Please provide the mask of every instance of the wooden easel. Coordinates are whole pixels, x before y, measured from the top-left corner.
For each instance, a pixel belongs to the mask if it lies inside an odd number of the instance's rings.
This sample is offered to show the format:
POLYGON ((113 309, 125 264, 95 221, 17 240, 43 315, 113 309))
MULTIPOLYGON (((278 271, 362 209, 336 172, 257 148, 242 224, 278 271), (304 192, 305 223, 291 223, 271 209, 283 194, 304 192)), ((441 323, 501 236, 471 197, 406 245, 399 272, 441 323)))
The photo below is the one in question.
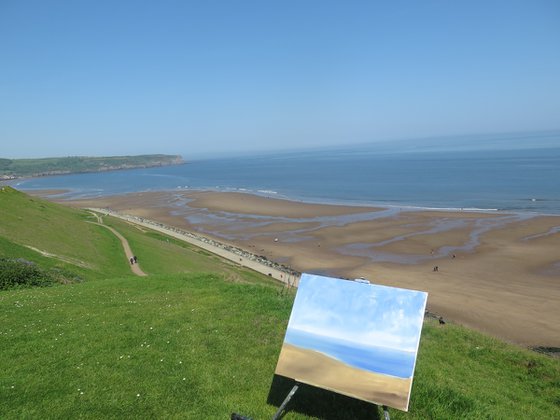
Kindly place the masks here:
MULTIPOLYGON (((289 392, 288 394, 282 403, 279 407, 277 411, 272 418, 272 420, 279 420, 281 417, 284 410, 287 405, 299 388, 300 383, 296 383, 289 392)), ((384 415, 384 420, 390 420, 390 416, 389 414, 388 407, 384 405, 382 407, 384 415)))

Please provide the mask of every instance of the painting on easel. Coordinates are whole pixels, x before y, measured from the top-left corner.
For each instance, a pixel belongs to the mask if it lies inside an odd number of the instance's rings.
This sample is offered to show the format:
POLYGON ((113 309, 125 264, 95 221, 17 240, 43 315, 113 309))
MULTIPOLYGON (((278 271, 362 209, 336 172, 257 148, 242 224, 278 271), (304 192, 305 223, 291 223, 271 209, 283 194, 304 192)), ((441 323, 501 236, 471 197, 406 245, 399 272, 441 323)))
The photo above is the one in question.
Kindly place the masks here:
POLYGON ((407 411, 427 297, 425 292, 390 287, 307 274, 302 274, 275 373, 308 384, 366 401, 407 411))

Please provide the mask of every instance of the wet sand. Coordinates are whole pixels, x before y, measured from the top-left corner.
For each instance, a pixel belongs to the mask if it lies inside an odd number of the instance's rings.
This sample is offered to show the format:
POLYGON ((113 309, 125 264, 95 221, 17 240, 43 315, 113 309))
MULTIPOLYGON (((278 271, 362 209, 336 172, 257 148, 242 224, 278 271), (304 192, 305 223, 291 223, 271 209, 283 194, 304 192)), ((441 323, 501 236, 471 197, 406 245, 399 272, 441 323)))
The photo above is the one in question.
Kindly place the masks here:
POLYGON ((315 351, 303 349, 289 344, 284 343, 282 347, 275 373, 295 380, 304 383, 337 392, 345 395, 381 405, 387 405, 407 412, 409 396, 412 380, 398 378, 371 372, 352 367, 315 351))
POLYGON ((81 207, 103 207, 152 220, 211 237, 221 242, 233 245, 291 267, 298 271, 349 278, 365 277, 374 283, 423 290, 429 293, 428 310, 451 320, 511 342, 526 346, 560 347, 560 217, 485 213, 410 210, 310 204, 238 193, 194 192, 149 192, 66 203, 81 207))

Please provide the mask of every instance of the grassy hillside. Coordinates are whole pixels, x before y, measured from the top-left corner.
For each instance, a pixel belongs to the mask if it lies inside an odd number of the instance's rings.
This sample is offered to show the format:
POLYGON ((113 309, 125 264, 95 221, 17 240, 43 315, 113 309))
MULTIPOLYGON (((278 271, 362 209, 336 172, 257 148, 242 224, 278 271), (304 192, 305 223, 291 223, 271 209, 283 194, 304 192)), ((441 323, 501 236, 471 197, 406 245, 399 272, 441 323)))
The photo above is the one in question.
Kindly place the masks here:
MULTIPOLYGON (((0 292, 0 418, 147 418, 226 419, 233 410, 258 419, 270 418, 292 384, 273 375, 293 301, 293 295, 263 276, 232 265, 163 235, 139 229, 121 221, 105 218, 105 223, 114 227, 128 239, 148 277, 132 276, 118 241, 107 229, 90 223, 95 220, 89 213, 56 205, 7 189, 0 193, 0 256, 21 257, 46 267, 60 266, 79 271, 85 278, 84 283, 0 292), (27 246, 45 250, 59 257, 45 257, 27 246)), ((523 418, 560 418, 560 361, 518 348, 449 323, 442 326, 428 319, 424 325, 409 414, 391 410, 392 419, 523 418)), ((375 406, 303 385, 290 404, 286 419, 320 418, 339 419, 382 419, 375 406)))
MULTIPOLYGON (((45 200, 27 195, 9 187, 1 187, 0 192, 0 258, 23 258, 37 263, 44 267, 65 269, 76 273, 86 280, 96 280, 130 275, 130 267, 119 240, 107 229, 95 224, 97 220, 90 212, 59 205, 45 200)), ((126 237, 138 258, 144 271, 149 274, 181 273, 190 272, 224 273, 230 278, 238 280, 248 278, 255 280, 256 276, 253 272, 227 262, 192 246, 154 232, 139 229, 131 225, 115 219, 104 217, 104 224, 114 227, 126 237)))
POLYGON ((120 156, 102 157, 86 157, 82 156, 29 159, 10 159, 0 158, 0 178, 23 177, 68 173, 89 172, 159 166, 183 163, 182 157, 174 155, 165 155, 159 154, 156 155, 120 156))
MULTIPOLYGON (((0 377, 0 410, 5 418, 154 418, 225 419, 232 410, 258 419, 271 418, 276 406, 267 404, 275 367, 292 303, 293 296, 279 294, 278 287, 232 282, 219 275, 180 274, 174 275, 113 279, 75 285, 4 292, 0 294, 0 363, 3 373, 0 377)), ((557 418, 560 414, 560 369, 558 361, 512 347, 468 330, 448 324, 443 327, 427 320, 423 333, 409 414, 391 411, 394 419, 519 418, 557 418)), ((375 407, 305 386, 296 396, 286 419, 314 417, 359 419, 374 418, 375 407)), ((286 390, 278 385, 273 401, 281 400, 286 390)))
POLYGON ((85 277, 93 279, 127 275, 130 271, 120 243, 109 231, 86 221, 94 221, 93 217, 85 212, 76 210, 27 195, 8 187, 1 187, 0 192, 0 214, 2 215, 0 225, 0 237, 4 242, 0 256, 19 257, 23 247, 27 247, 26 258, 32 261, 45 261, 44 255, 50 255, 48 265, 52 266, 70 268, 85 277))
POLYGON ((157 232, 131 225, 121 220, 110 217, 104 217, 104 223, 115 228, 120 232, 126 233, 126 238, 138 257, 143 270, 149 274, 174 273, 215 273, 223 275, 230 280, 258 282, 270 281, 252 271, 239 266, 182 241, 169 237, 157 232))

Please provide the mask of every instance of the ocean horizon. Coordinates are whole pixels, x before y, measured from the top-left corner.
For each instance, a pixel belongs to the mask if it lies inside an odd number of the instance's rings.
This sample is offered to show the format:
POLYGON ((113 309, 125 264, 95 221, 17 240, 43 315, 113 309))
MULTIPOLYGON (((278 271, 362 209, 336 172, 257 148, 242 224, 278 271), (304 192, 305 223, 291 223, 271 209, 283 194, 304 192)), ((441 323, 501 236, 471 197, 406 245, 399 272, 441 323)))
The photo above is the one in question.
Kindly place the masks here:
POLYGON ((409 352, 385 347, 370 345, 371 346, 360 345, 356 343, 349 343, 326 336, 321 336, 288 328, 286 332, 285 343, 304 349, 319 352, 329 357, 356 368, 363 370, 405 379, 412 378, 414 371, 416 356, 416 352, 409 352))
POLYGON ((192 160, 183 165, 107 172, 64 175, 14 180, 6 183, 20 190, 68 190, 59 197, 70 199, 91 198, 147 191, 178 191, 201 190, 242 192, 307 202, 421 209, 517 212, 560 215, 560 132, 554 132, 547 137, 547 142, 534 142, 538 147, 533 147, 530 135, 509 138, 500 136, 494 138, 466 137, 450 146, 443 147, 444 141, 432 142, 430 147, 400 147, 387 148, 386 144, 377 144, 210 159, 192 160))

